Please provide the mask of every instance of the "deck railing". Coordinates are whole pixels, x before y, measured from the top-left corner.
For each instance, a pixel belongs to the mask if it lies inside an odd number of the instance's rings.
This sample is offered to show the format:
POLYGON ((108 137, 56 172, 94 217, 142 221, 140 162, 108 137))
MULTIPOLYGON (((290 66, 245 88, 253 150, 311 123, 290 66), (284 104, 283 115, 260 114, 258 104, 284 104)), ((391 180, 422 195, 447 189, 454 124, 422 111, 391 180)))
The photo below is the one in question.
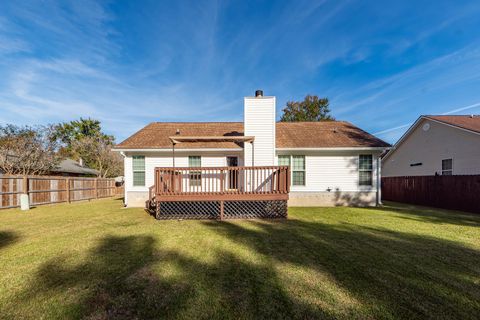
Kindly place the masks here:
POLYGON ((283 199, 288 196, 290 185, 290 179, 289 168, 286 166, 256 166, 252 167, 194 167, 172 168, 155 168, 155 173, 154 188, 149 189, 150 199, 154 195, 158 201, 177 201, 188 200, 195 201, 225 199, 245 200, 256 199, 283 199))

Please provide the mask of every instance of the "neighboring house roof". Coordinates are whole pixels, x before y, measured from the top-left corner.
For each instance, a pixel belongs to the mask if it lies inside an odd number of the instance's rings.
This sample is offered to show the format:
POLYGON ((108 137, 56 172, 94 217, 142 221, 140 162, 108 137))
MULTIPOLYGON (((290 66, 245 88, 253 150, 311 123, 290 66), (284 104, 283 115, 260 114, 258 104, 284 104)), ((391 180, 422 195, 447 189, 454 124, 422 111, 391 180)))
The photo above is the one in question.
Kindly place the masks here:
POLYGON ((63 159, 56 168, 52 170, 52 172, 61 173, 83 174, 84 175, 98 175, 99 172, 97 170, 82 166, 77 162, 71 159, 63 159))
POLYGON ((437 122, 442 124, 447 125, 472 132, 475 134, 480 134, 480 115, 421 115, 413 124, 400 138, 389 151, 384 154, 383 159, 385 159, 395 152, 395 151, 408 137, 418 126, 423 120, 429 120, 437 122))
POLYGON ((434 120, 455 126, 461 128, 473 131, 480 133, 480 115, 428 115, 423 117, 434 120))
MULTIPOLYGON (((364 131, 348 122, 342 121, 322 121, 318 122, 276 122, 276 148, 327 148, 376 147, 381 148, 390 146, 389 144, 364 131)), ((115 147, 117 149, 157 149, 172 148, 172 143, 169 138, 176 135, 177 128, 180 132, 179 136, 244 136, 243 122, 156 122, 148 125, 115 147)), ((181 143, 175 146, 179 149, 198 148, 219 148, 234 149, 242 147, 242 143, 228 142, 197 142, 193 143, 181 143)))

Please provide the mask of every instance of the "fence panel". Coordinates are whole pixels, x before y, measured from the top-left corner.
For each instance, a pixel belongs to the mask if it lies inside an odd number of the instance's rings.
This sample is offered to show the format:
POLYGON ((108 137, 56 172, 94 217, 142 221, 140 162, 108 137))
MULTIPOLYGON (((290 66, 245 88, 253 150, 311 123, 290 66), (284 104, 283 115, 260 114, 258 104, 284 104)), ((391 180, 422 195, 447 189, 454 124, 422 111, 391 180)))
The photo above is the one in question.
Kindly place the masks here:
POLYGON ((20 206, 20 196, 26 190, 29 196, 30 201, 30 205, 37 205, 59 203, 110 197, 117 196, 123 196, 124 186, 117 187, 114 179, 108 178, 89 178, 75 177, 53 176, 20 176, 0 175, 0 209, 12 208, 20 206))
POLYGON ((450 176, 415 176, 393 177, 382 177, 382 199, 387 200, 429 206, 442 208, 480 213, 480 175, 454 175, 450 176))

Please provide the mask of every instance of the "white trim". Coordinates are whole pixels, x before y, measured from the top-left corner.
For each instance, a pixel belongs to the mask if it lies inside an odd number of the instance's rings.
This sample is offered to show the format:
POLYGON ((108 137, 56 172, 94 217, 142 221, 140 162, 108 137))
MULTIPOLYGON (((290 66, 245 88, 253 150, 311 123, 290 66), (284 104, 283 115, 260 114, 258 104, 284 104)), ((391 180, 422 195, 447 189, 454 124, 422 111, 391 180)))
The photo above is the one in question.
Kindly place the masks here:
POLYGON ((308 148, 302 147, 304 148, 276 148, 276 151, 380 151, 392 149, 389 147, 332 147, 308 148))
MULTIPOLYGON (((275 148, 275 151, 377 151, 390 150, 394 148, 388 147, 320 147, 318 148, 314 147, 312 148, 303 147, 299 148, 275 148)), ((175 152, 227 152, 240 152, 244 150, 243 148, 202 148, 182 149, 176 148, 175 152)), ((172 148, 162 148, 140 149, 117 149, 113 148, 112 151, 123 153, 126 152, 172 152, 172 148)))
MULTIPOLYGON (((201 151, 210 152, 239 152, 243 151, 243 148, 201 148, 183 149, 175 148, 175 153, 180 152, 203 152, 201 151)), ((120 152, 172 152, 172 148, 163 148, 141 149, 115 149, 115 148, 111 150, 113 151, 120 152)))

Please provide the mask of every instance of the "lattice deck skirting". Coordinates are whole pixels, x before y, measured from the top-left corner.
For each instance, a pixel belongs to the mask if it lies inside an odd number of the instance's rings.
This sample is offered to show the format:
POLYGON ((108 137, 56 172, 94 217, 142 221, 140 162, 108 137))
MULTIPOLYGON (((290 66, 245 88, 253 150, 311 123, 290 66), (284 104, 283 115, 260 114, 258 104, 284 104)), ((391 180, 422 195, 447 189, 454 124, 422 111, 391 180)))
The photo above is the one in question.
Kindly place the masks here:
POLYGON ((262 218, 286 218, 288 213, 287 200, 264 200, 262 201, 187 201, 157 202, 148 209, 158 220, 175 219, 239 219, 262 218))

